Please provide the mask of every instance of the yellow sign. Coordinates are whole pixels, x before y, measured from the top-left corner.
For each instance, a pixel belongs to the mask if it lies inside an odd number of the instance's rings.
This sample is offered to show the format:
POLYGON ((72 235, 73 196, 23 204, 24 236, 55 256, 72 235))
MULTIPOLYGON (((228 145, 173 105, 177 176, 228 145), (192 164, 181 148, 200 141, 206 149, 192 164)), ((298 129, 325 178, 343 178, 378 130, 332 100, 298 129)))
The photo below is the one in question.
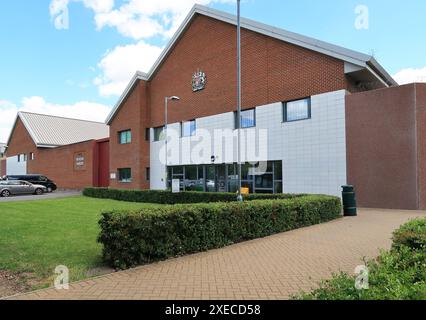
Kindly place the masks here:
POLYGON ((250 189, 248 188, 241 188, 241 194, 246 195, 248 195, 250 193, 250 189))

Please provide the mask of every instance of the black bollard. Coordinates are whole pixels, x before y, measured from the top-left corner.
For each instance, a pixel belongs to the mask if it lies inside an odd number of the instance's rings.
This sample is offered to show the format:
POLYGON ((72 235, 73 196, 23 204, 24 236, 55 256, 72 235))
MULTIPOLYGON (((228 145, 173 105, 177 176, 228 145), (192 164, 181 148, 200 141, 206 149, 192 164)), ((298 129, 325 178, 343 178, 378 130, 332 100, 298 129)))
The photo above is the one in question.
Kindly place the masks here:
POLYGON ((344 216, 357 216, 356 198, 354 188, 352 185, 344 185, 346 186, 342 186, 343 191, 342 192, 343 207, 344 211, 344 216))

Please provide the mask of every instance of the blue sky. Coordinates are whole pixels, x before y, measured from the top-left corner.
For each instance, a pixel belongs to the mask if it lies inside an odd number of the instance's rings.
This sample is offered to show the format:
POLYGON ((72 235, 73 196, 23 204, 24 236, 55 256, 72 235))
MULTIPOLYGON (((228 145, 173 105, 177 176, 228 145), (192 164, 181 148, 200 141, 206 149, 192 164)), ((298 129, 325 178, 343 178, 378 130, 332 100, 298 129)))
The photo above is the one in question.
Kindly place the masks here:
MULTIPOLYGON (((140 0, 117 1, 111 0, 16 0, 2 1, 0 13, 0 141, 6 140, 17 110, 23 109, 35 112, 48 113, 98 120, 103 120, 136 69, 147 70, 180 22, 195 2, 201 2, 215 8, 235 13, 235 3, 230 0, 158 0, 154 1, 140 0), (68 11, 68 24, 55 19, 63 16, 64 10, 68 11)), ((423 39, 426 28, 426 1, 370 0, 361 1, 345 0, 301 0, 293 1, 271 0, 243 0, 242 16, 366 53, 374 55, 392 76, 403 70, 398 81, 426 81, 426 43, 423 39), (355 8, 360 5, 368 7, 369 21, 368 29, 355 29, 355 8)))

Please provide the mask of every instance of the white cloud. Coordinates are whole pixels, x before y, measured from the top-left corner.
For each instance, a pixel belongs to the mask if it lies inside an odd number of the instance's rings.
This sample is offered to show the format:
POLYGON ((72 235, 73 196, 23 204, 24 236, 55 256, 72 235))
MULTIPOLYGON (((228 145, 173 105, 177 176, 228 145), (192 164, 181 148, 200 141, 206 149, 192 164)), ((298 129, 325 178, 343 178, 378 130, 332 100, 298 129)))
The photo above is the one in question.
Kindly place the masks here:
POLYGON ((51 0, 50 13, 55 20, 55 27, 61 29, 61 22, 59 14, 62 12, 68 13, 68 6, 70 2, 82 2, 86 8, 93 10, 95 14, 95 22, 98 30, 108 27, 114 27, 122 35, 138 40, 145 39, 158 35, 168 38, 175 32, 194 4, 198 4, 207 5, 213 3, 226 3, 235 2, 235 0, 152 0, 129 0, 117 8, 114 8, 114 0, 51 0))
POLYGON ((94 83, 98 87, 100 95, 104 96, 119 95, 121 94, 137 70, 147 72, 155 62, 162 50, 162 48, 148 44, 141 40, 138 43, 124 46, 118 46, 112 50, 107 52, 99 63, 98 66, 101 72, 99 76, 95 78, 94 83))
POLYGON ((416 82, 426 82, 426 67, 422 68, 410 68, 404 69, 396 73, 393 77, 397 83, 398 82, 401 85, 416 82))
POLYGON ((54 24, 56 29, 65 29, 65 30, 69 29, 69 15, 68 8, 69 0, 52 0, 50 4, 50 9, 49 7, 50 14, 54 22, 54 24))
POLYGON ((18 111, 24 111, 45 114, 88 120, 103 122, 109 113, 111 108, 105 105, 83 101, 68 105, 55 104, 48 102, 42 97, 35 96, 33 97, 27 97, 22 99, 20 108, 14 103, 0 99, 0 142, 6 142, 8 138, 18 111))

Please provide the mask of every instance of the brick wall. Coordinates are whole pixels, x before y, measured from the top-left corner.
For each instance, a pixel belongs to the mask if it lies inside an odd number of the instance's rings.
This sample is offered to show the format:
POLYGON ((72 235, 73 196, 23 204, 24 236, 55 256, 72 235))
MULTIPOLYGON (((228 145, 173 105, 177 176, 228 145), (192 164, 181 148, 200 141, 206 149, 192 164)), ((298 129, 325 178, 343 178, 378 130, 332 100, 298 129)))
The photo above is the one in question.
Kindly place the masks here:
POLYGON ((147 105, 148 96, 145 81, 139 81, 129 96, 123 104, 121 110, 114 119, 110 127, 110 171, 117 174, 117 179, 110 181, 110 186, 114 188, 128 188, 145 189, 149 188, 149 184, 145 178, 145 168, 149 166, 149 142, 145 141, 145 129, 148 125, 149 113, 149 109, 147 105), (120 183, 118 180, 118 168, 131 168, 133 181, 130 183, 120 183), (132 140, 130 144, 120 145, 119 142, 118 132, 131 129, 132 133, 132 140))
POLYGON ((45 175, 57 184, 58 188, 73 189, 79 189, 95 185, 94 176, 97 166, 94 156, 94 152, 97 142, 94 140, 61 147, 52 149, 37 148, 22 122, 19 117, 7 150, 7 157, 12 157, 21 154, 27 154, 28 158, 27 163, 27 174, 41 174, 45 175), (84 157, 84 165, 80 167, 75 167, 75 156, 82 153, 84 157), (29 154, 34 152, 34 160, 30 160, 29 154))
POLYGON ((358 204, 361 207, 401 209, 418 209, 417 165, 416 126, 416 104, 414 84, 386 89, 382 89, 349 95, 346 96, 346 120, 348 183, 355 186, 358 204))

